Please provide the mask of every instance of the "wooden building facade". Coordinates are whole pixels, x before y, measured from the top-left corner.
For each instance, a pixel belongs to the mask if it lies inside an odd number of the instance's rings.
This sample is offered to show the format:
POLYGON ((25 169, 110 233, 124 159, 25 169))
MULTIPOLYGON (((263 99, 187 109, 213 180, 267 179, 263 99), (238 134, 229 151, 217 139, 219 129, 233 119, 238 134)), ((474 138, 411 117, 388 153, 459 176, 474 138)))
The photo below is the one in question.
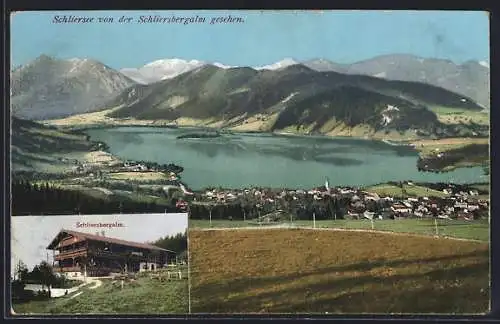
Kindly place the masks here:
POLYGON ((79 273, 86 276, 106 276, 111 273, 136 272, 161 268, 170 263, 175 261, 175 252, 157 247, 153 245, 128 241, 104 236, 105 235, 91 234, 62 229, 52 241, 46 249, 53 251, 53 268, 55 272, 70 273, 79 273))

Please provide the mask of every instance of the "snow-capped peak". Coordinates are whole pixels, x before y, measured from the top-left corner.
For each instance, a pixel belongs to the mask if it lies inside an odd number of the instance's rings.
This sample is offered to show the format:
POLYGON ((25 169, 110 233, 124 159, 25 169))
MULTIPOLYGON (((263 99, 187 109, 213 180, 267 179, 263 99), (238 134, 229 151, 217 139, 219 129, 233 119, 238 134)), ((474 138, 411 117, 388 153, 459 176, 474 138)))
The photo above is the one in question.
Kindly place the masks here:
POLYGON ((213 65, 220 68, 225 69, 234 68, 237 66, 231 66, 223 64, 218 62, 215 62, 211 64, 213 65))
POLYGON ((254 68, 257 70, 274 70, 283 68, 289 66, 298 64, 300 63, 291 58, 286 58, 273 64, 257 67, 254 68))
POLYGON ((140 68, 125 68, 120 70, 120 72, 137 82, 146 84, 172 78, 206 64, 205 62, 197 60, 185 60, 177 58, 170 59, 164 59, 156 60, 147 64, 140 68))
POLYGON ((478 63, 483 66, 489 68, 490 66, 488 61, 479 61, 478 63))
POLYGON ((198 66, 204 64, 204 62, 196 60, 189 60, 189 61, 177 58, 173 58, 171 59, 162 59, 151 62, 143 66, 143 68, 150 68, 154 67, 158 68, 175 67, 182 67, 187 65, 194 66, 198 66))

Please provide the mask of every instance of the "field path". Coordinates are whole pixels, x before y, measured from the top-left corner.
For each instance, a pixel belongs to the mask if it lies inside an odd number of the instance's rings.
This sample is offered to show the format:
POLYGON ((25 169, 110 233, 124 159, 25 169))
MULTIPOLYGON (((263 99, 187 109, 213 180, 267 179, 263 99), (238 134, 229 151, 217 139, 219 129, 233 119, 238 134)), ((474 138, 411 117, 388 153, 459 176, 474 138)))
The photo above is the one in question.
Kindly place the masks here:
POLYGON ((94 286, 88 288, 91 289, 95 289, 101 286, 102 285, 102 281, 98 279, 92 279, 89 281, 94 283, 94 286))
POLYGON ((79 292, 74 295, 68 298, 71 299, 72 299, 82 294, 84 292, 79 292))

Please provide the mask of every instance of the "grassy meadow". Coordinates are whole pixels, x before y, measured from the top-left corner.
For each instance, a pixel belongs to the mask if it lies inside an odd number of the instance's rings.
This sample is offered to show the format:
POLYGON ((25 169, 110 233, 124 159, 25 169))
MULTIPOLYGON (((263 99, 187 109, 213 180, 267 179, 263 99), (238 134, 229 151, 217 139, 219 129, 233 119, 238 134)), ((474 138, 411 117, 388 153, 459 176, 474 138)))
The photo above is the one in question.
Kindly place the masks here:
MULTIPOLYGON (((12 307, 16 314, 132 314, 179 314, 188 313, 188 308, 188 279, 165 281, 161 281, 142 275, 134 282, 125 282, 123 290, 118 282, 114 282, 110 279, 102 279, 102 285, 94 289, 88 286, 68 296, 39 301, 15 304, 12 307)), ((187 269, 183 269, 183 275, 187 279, 187 269)))
POLYGON ((435 106, 429 106, 430 110, 434 112, 437 116, 439 121, 445 124, 460 124, 458 123, 468 124, 473 123, 481 125, 489 125, 490 121, 490 116, 488 112, 480 111, 474 111, 466 109, 449 107, 435 106))
MULTIPOLYGON (((437 219, 438 236, 489 242, 490 236, 490 227, 487 220, 478 220, 472 221, 437 219)), ((401 233, 409 233, 423 235, 436 236, 436 227, 433 219, 406 219, 392 220, 388 219, 386 220, 374 220, 374 230, 401 233)), ((259 224, 249 221, 212 220, 211 225, 208 220, 195 220, 189 219, 189 228, 194 229, 227 228, 265 227, 271 225, 277 225, 273 223, 266 225, 266 223, 259 224)), ((353 220, 324 220, 316 221, 316 228, 355 230, 371 230, 371 221, 367 219, 353 220)), ((313 227, 313 221, 295 220, 292 222, 285 222, 280 224, 298 227, 313 227)))
POLYGON ((190 230, 189 241, 191 272, 191 309, 193 313, 207 312, 220 313, 371 313, 391 314, 406 313, 486 313, 489 308, 489 248, 487 243, 481 243, 405 235, 392 235, 381 233, 338 231, 313 231, 309 229, 286 229, 242 230, 190 230))
POLYGON ((425 197, 423 196, 432 197, 437 197, 442 198, 450 196, 441 191, 436 190, 423 186, 403 184, 402 188, 398 186, 390 184, 380 184, 378 185, 372 186, 365 189, 368 192, 375 193, 381 196, 387 196, 395 198, 412 197, 425 197))

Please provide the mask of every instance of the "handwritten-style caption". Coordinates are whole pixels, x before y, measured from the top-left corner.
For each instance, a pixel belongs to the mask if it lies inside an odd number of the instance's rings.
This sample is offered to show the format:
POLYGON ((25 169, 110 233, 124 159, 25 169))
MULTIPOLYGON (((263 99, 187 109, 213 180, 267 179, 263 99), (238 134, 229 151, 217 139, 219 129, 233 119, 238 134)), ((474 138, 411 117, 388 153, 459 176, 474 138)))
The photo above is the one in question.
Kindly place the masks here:
POLYGON ((194 16, 184 16, 168 15, 164 16, 158 15, 143 15, 135 17, 131 16, 126 16, 124 15, 118 18, 117 17, 99 16, 98 17, 90 16, 62 15, 55 15, 52 19, 52 23, 57 24, 110 24, 114 23, 123 24, 180 24, 184 25, 195 24, 208 24, 212 25, 219 24, 235 24, 244 23, 245 21, 243 17, 231 15, 208 17, 196 15, 194 16))

